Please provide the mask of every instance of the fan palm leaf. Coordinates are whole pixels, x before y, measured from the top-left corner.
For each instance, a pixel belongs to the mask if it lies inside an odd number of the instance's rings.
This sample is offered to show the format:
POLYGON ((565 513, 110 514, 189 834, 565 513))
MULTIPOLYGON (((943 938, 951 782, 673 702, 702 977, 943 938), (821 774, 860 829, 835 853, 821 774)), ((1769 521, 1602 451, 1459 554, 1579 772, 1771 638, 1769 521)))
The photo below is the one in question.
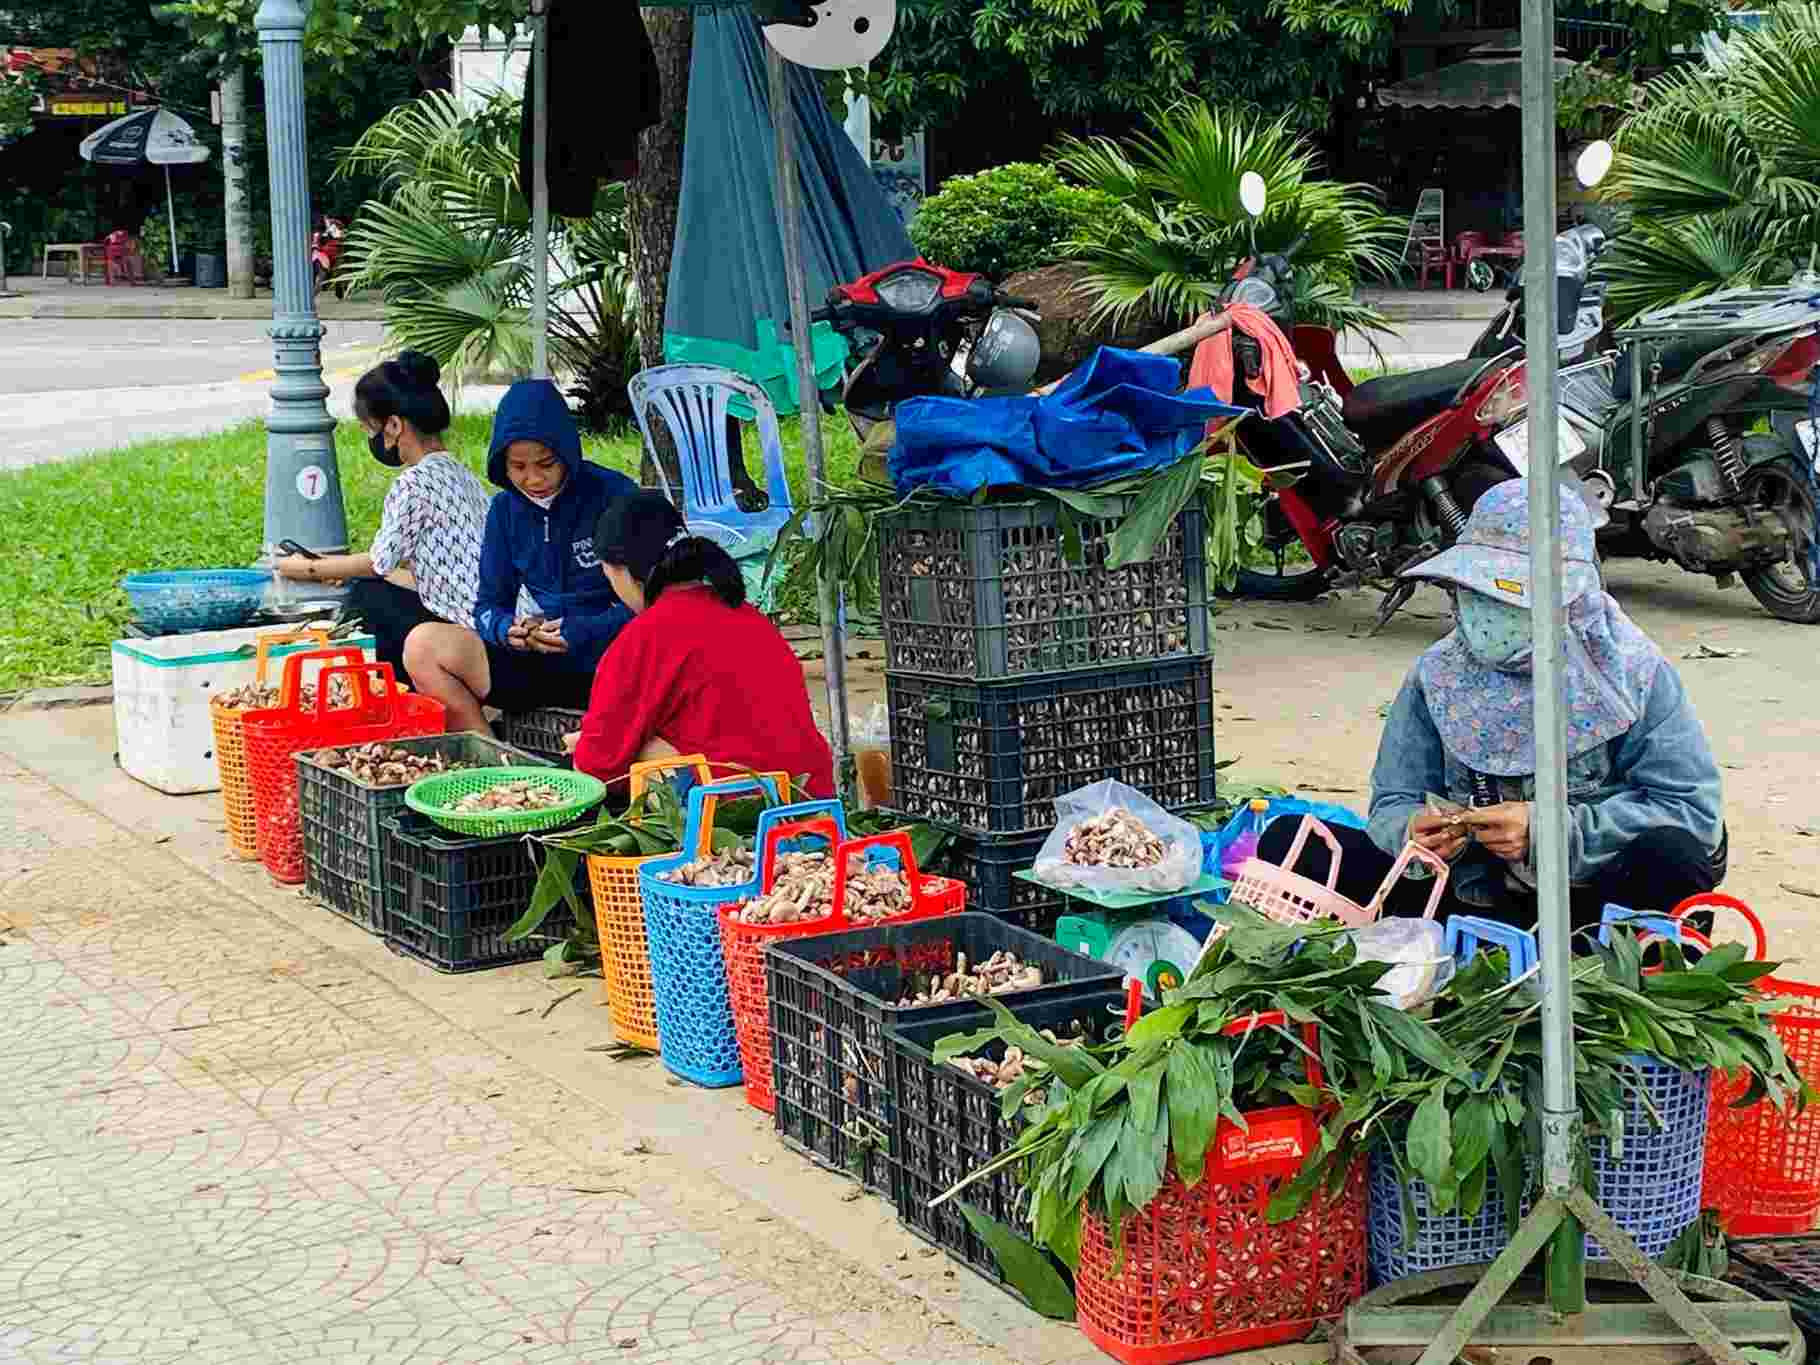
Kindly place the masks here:
POLYGON ((1318 157, 1285 120, 1265 121, 1193 99, 1164 110, 1147 129, 1123 141, 1070 138, 1061 144, 1055 163, 1072 180, 1110 196, 1120 207, 1064 246, 1071 258, 1085 266, 1080 287, 1091 297, 1093 316, 1123 322, 1140 313, 1182 322, 1207 309, 1239 262, 1254 251, 1284 251, 1300 237, 1294 293, 1299 318, 1343 329, 1386 330, 1382 316, 1353 300, 1351 286, 1360 276, 1387 275, 1394 269, 1407 224, 1381 210, 1370 187, 1320 179, 1318 157), (1267 211, 1254 224, 1238 197, 1241 178, 1253 170, 1265 180, 1267 211))
POLYGON ((1618 157, 1603 193, 1633 211, 1633 229, 1617 239, 1601 263, 1613 319, 1622 322, 1642 311, 1728 288, 1786 280, 1820 251, 1820 5, 1804 4, 1776 8, 1761 31, 1737 35, 1725 69, 1684 68, 1650 82, 1644 107, 1625 121, 1616 138, 1618 157))

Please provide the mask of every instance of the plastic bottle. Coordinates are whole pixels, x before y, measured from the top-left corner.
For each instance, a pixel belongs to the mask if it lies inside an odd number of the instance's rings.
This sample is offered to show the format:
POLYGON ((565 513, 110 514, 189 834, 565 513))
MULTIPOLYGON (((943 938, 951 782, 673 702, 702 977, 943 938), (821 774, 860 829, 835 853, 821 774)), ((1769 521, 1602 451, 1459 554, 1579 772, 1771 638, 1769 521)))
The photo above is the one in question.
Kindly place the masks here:
POLYGON ((1250 823, 1234 839, 1221 856, 1220 869, 1222 878, 1232 881, 1246 861, 1256 856, 1260 839, 1265 827, 1269 803, 1262 799, 1253 799, 1249 804, 1250 823))

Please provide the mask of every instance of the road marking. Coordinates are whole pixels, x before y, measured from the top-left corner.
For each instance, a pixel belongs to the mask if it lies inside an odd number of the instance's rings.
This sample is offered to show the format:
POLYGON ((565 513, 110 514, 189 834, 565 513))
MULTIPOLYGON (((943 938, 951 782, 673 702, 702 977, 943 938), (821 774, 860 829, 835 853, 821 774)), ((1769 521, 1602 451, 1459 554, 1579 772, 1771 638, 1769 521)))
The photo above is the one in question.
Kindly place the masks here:
MULTIPOLYGON (((331 383, 349 379, 355 379, 365 374, 371 366, 358 366, 324 372, 324 380, 331 383)), ((243 383, 271 382, 277 378, 275 369, 267 369, 248 372, 239 376, 236 382, 243 383)))

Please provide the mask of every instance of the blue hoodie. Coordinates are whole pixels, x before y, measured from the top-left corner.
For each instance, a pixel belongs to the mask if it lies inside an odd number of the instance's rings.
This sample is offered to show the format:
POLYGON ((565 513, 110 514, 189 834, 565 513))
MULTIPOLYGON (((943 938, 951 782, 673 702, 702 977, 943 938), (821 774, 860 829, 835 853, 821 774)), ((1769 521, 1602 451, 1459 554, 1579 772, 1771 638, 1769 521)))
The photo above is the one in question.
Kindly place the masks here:
POLYGON ((578 430, 562 394, 550 380, 521 380, 505 394, 496 412, 488 468, 489 479, 503 490, 491 502, 482 547, 475 624, 482 638, 501 647, 516 619, 520 588, 527 589, 545 615, 561 621, 561 632, 571 649, 559 659, 590 676, 611 642, 632 616, 607 583, 593 548, 594 525, 611 499, 637 492, 637 486, 622 474, 585 461, 578 430), (520 440, 536 441, 557 452, 567 476, 549 509, 540 508, 509 482, 506 466, 507 447, 520 440))

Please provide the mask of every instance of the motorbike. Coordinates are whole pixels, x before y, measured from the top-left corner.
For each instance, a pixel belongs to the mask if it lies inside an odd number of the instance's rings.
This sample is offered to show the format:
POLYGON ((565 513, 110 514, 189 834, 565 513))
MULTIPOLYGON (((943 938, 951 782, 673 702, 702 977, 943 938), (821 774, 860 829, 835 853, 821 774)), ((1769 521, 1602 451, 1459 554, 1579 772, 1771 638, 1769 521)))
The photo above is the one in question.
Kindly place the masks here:
MULTIPOLYGON (((1556 242, 1562 397, 1557 456, 1593 512, 1602 555, 1668 560, 1729 586, 1739 575, 1764 607, 1781 619, 1820 624, 1820 549, 1815 545, 1820 466, 1816 464, 1816 363, 1820 361, 1820 278, 1779 289, 1737 291, 1651 313, 1611 338, 1592 266, 1605 242, 1600 228, 1573 228, 1556 242)), ((1529 472, 1523 294, 1519 286, 1464 361, 1352 385, 1324 328, 1293 327, 1293 345, 1310 374, 1300 411, 1241 427, 1239 442, 1265 479, 1264 529, 1277 572, 1239 571, 1239 595, 1304 601, 1334 586, 1382 584, 1379 629, 1415 590, 1396 575, 1453 543, 1478 497, 1493 484, 1529 472)), ((1265 257, 1227 288, 1294 327, 1279 300, 1288 261, 1265 257)))
POLYGON ((891 419, 898 403, 917 396, 976 397, 1025 391, 1040 364, 1040 343, 1031 322, 1040 320, 1035 302, 1010 296, 981 275, 951 271, 921 259, 893 264, 829 291, 825 306, 811 313, 811 322, 827 321, 851 343, 843 390, 843 406, 862 444, 891 419))
POLYGON ((320 229, 312 234, 310 248, 314 291, 319 293, 332 278, 339 258, 346 233, 346 225, 340 219, 325 215, 320 229))

